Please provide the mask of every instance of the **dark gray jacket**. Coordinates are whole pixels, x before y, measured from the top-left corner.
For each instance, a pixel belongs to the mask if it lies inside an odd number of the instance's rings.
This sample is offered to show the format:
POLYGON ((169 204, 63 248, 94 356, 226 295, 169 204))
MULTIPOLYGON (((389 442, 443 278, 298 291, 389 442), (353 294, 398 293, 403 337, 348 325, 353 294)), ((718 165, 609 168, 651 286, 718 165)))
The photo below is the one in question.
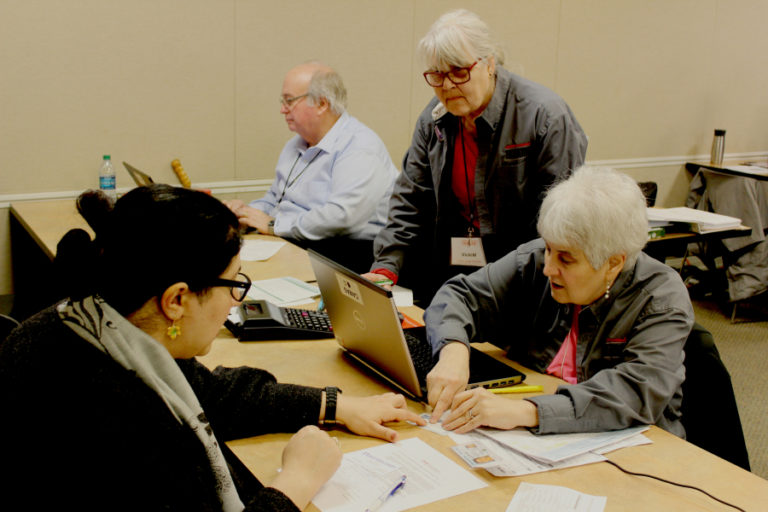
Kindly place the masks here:
MULTIPOLYGON (((622 271, 611 288, 608 300, 602 297, 591 305, 583 307, 579 315, 579 334, 577 342, 577 385, 561 385, 555 394, 530 398, 538 406, 539 422, 538 433, 558 433, 615 430, 638 424, 654 424, 684 438, 684 430, 680 422, 681 386, 684 379, 683 346, 693 326, 694 314, 687 291, 678 274, 671 268, 641 252, 634 267, 622 271)), ((468 276, 457 276, 442 287, 425 313, 429 339, 436 354, 449 339, 462 342, 487 341, 506 348, 511 359, 540 372, 546 371, 570 329, 573 305, 558 303, 551 297, 548 278, 544 274, 544 242, 539 239, 523 245, 503 258, 468 276)))
MULTIPOLYGON (((567 104, 555 93, 543 86, 512 74, 497 66, 497 80, 494 94, 489 104, 476 121, 479 154, 475 176, 476 207, 487 260, 493 261, 537 236, 535 224, 543 193, 557 178, 564 177, 584 163, 588 139, 567 104)), ((435 97, 422 112, 416 124, 411 145, 407 152, 391 198, 387 224, 376 238, 374 248, 376 256, 372 269, 383 268, 411 281, 402 283, 430 297, 443 281, 462 270, 449 266, 450 236, 466 236, 468 224, 461 216, 451 186, 451 168, 460 119, 447 112, 435 97)))

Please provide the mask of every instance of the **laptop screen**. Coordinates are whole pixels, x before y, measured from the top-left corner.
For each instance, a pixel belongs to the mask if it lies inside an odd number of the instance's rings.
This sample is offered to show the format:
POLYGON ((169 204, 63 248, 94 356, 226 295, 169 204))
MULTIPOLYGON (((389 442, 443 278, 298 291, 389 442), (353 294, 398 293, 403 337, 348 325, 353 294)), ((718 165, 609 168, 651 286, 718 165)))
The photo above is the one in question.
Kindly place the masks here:
MULTIPOLYGON (((417 398, 425 397, 424 379, 427 373, 422 369, 417 373, 391 292, 367 280, 358 274, 309 249, 309 256, 337 341, 351 356, 408 394, 417 398)), ((483 386, 488 387, 506 386, 522 381, 524 377, 522 373, 487 354, 472 347, 470 358, 470 376, 469 387, 483 386)), ((423 329, 408 329, 423 336, 419 343, 427 344, 423 329)))
POLYGON ((153 184, 154 180, 148 175, 137 169, 126 162, 123 162, 123 164, 130 175, 138 186, 147 186, 153 184))
POLYGON ((391 292, 366 280, 357 274, 309 249, 310 261, 338 343, 351 355, 363 360, 370 367, 393 381, 413 395, 422 396, 421 387, 405 341, 394 301, 391 292))

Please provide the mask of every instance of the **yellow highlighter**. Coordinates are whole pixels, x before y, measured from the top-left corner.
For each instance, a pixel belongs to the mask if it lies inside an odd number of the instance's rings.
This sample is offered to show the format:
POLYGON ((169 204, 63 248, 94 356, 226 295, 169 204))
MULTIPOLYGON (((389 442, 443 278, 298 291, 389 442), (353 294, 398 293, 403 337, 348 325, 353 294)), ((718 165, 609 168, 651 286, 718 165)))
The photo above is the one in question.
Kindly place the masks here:
POLYGON ((491 388, 490 391, 495 394, 523 393, 528 393, 543 392, 543 387, 540 385, 514 385, 516 386, 497 388, 491 388))

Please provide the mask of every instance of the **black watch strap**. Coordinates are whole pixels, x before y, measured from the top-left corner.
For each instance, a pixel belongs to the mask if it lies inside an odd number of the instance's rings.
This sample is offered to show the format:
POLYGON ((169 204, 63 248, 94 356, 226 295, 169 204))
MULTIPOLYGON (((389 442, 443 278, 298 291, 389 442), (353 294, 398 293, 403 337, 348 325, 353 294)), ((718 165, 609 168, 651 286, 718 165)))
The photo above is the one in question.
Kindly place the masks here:
POLYGON ((322 421, 322 425, 332 426, 337 424, 336 417, 336 413, 338 393, 342 392, 338 387, 325 387, 325 409, 324 420, 322 421))

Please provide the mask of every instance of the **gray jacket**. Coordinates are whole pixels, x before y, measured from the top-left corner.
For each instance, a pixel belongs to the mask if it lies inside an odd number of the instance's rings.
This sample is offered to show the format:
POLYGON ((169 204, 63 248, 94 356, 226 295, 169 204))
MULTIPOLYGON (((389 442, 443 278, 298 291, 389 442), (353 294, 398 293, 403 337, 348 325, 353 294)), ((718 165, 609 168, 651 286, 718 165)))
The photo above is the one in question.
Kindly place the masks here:
MULTIPOLYGON (((494 94, 489 104, 476 121, 479 154, 475 175, 476 208, 487 260, 493 261, 537 236, 535 224, 543 193, 557 178, 564 177, 584 163, 588 139, 567 104, 548 88, 512 74, 497 66, 497 80, 494 94)), ((429 298, 444 281, 463 269, 449 266, 450 236, 466 236, 468 225, 460 214, 451 186, 451 172, 455 141, 458 134, 460 119, 450 114, 435 97, 422 112, 416 124, 411 145, 407 152, 390 201, 388 221, 375 240, 374 251, 377 257, 371 269, 384 268, 401 277, 402 270, 415 282, 404 283, 419 291, 424 288, 429 298)))
MULTIPOLYGON (((634 267, 622 271, 611 288, 609 299, 601 298, 580 311, 577 347, 577 385, 561 385, 554 394, 530 398, 538 407, 539 421, 538 434, 615 430, 638 424, 654 424, 684 438, 684 430, 680 421, 681 385, 684 379, 683 346, 693 326, 694 314, 687 291, 678 274, 671 268, 641 252, 634 267)), ((548 278, 544 274, 544 242, 539 239, 520 246, 516 251, 468 276, 460 275, 447 282, 438 292, 425 314, 429 340, 436 354, 450 339, 462 342, 488 341, 507 349, 510 359, 543 373, 558 351, 570 328, 573 305, 558 303, 551 297, 548 278)))

